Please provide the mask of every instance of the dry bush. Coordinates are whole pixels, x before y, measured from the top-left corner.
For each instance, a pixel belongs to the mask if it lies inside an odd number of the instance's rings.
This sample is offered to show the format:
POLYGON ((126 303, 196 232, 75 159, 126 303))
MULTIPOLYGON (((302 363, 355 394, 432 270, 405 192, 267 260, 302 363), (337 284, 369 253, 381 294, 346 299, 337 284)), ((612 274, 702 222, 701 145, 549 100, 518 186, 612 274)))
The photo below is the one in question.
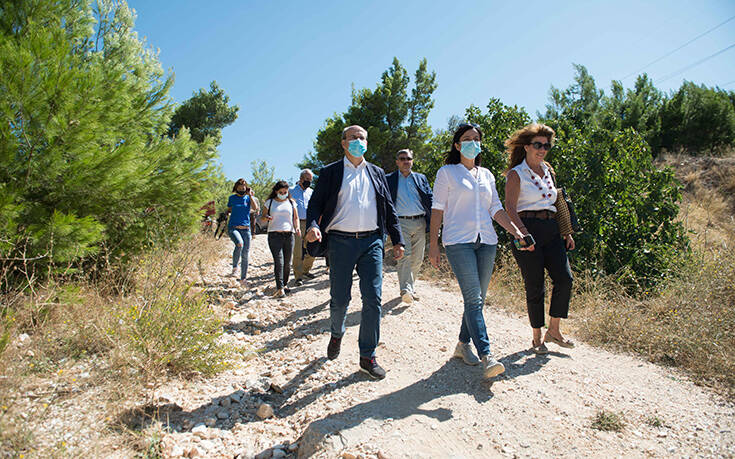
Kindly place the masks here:
POLYGON ((148 392, 170 375, 195 373, 210 374, 226 367, 232 356, 231 348, 220 343, 223 319, 210 306, 200 288, 192 286, 201 278, 202 271, 217 258, 216 241, 199 235, 172 247, 158 247, 132 261, 132 269, 102 274, 95 281, 55 282, 27 286, 19 291, 9 292, 1 300, 4 312, 0 317, 0 337, 5 336, 10 344, 0 351, 0 450, 24 452, 32 442, 30 432, 14 405, 21 396, 21 387, 63 380, 62 372, 77 361, 92 362, 94 384, 103 390, 94 390, 101 396, 96 401, 99 405, 122 406, 121 402, 148 392))

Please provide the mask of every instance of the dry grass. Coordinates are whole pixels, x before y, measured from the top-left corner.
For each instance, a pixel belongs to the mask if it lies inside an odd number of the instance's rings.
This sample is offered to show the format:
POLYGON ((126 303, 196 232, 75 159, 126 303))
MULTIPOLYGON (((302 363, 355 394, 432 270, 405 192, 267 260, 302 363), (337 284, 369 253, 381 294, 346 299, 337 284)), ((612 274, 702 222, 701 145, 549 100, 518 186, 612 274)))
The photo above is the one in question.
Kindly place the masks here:
MULTIPOLYGON (((617 351, 632 352, 643 356, 653 362, 683 368, 699 383, 712 386, 729 395, 735 395, 735 276, 735 194, 735 158, 708 158, 669 157, 664 159, 667 164, 677 167, 677 173, 686 187, 679 217, 690 232, 692 255, 682 260, 676 276, 657 292, 645 292, 639 297, 628 295, 612 276, 595 276, 585 272, 576 274, 569 319, 562 324, 584 341, 617 351)), ((525 297, 521 276, 510 254, 501 252, 488 294, 488 304, 501 305, 514 312, 525 314, 525 297)))
MULTIPOLYGON (((33 285, 5 297, 0 336, 7 335, 9 344, 0 355, 0 450, 40 457, 55 457, 54 451, 67 446, 39 441, 32 436, 33 425, 49 421, 54 404, 64 399, 83 396, 90 418, 106 418, 101 428, 109 427, 116 414, 131 402, 147 398, 167 377, 182 374, 209 374, 226 367, 232 354, 230 349, 219 342, 222 331, 222 320, 209 305, 207 299, 193 284, 199 280, 202 267, 211 264, 217 256, 214 239, 197 236, 175 247, 155 249, 131 263, 132 270, 113 270, 94 283, 80 282, 58 284, 52 281, 42 285, 33 285)), ((156 447, 137 442, 149 455, 156 447)), ((93 450, 95 445, 85 445, 85 451, 93 450)))

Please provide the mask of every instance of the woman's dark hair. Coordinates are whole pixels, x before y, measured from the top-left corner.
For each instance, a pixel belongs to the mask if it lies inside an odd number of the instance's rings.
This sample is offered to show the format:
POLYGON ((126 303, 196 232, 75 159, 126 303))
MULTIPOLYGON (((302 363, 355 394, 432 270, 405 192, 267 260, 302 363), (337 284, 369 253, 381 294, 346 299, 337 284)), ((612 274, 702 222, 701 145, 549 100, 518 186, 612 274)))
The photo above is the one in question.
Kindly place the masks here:
POLYGON ((248 184, 247 183, 243 178, 239 178, 234 184, 232 191, 234 193, 236 192, 239 185, 245 185, 246 189, 248 188, 248 184))
MULTIPOLYGON (((514 132, 509 139, 506 140, 504 144, 509 157, 507 170, 505 172, 506 174, 517 165, 522 163, 526 156, 525 146, 531 143, 531 140, 535 137, 541 136, 546 137, 548 142, 553 145, 555 141, 555 131, 550 127, 544 124, 536 123, 532 123, 514 132)), ((545 164, 550 167, 549 163, 544 161, 545 164)))
POLYGON ((284 181, 285 180, 280 180, 275 183, 270 193, 266 199, 266 200, 271 199, 275 199, 278 190, 284 188, 288 189, 288 199, 291 200, 291 196, 288 182, 284 181))
MULTIPOLYGON (((461 152, 457 149, 455 144, 459 142, 463 134, 468 131, 473 129, 478 132, 481 140, 482 140, 483 135, 482 131, 478 125, 474 124, 462 123, 458 127, 454 134, 450 151, 448 152, 445 160, 445 164, 459 164, 461 161, 461 152)), ((475 157, 475 165, 478 166, 481 164, 481 154, 475 157)))

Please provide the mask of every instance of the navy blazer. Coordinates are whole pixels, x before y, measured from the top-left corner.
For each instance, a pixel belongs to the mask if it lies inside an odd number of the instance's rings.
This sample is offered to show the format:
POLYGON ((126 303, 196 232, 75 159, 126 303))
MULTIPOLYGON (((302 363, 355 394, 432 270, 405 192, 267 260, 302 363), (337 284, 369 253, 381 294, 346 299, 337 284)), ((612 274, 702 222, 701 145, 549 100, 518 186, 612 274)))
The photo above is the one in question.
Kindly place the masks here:
MULTIPOLYGON (((430 228, 430 221, 433 193, 431 188, 425 175, 420 173, 412 172, 410 176, 413 180, 421 200, 422 207, 424 208, 426 224, 426 231, 428 232, 430 228)), ((394 203, 396 202, 398 183, 398 175, 401 171, 398 170, 386 175, 386 177, 391 197, 394 203)))
MULTIPOLYGON (((344 168, 343 158, 326 166, 319 172, 316 186, 310 199, 307 211, 308 228, 317 223, 323 236, 334 215, 340 189, 342 184, 344 168)), ((382 235, 389 234, 393 245, 404 245, 394 205, 388 187, 384 171, 379 167, 367 162, 367 170, 375 192, 376 198, 378 227, 382 235)))

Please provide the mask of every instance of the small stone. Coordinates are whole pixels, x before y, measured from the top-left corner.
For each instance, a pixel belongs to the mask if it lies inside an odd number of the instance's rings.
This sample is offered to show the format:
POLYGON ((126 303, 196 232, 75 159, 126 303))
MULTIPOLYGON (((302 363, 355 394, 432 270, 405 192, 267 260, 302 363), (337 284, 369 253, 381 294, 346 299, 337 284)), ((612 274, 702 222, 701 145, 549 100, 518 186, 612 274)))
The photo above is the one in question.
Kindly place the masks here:
POLYGON ((348 452, 344 452, 341 456, 342 459, 357 459, 357 456, 353 454, 348 452))
POLYGON ((289 445, 287 449, 288 449, 289 452, 293 452, 297 450, 298 450, 299 444, 298 442, 294 442, 289 445))
POLYGON ((282 394, 284 391, 283 387, 277 383, 271 382, 270 387, 271 390, 279 394, 282 394))
POLYGON ((216 447, 214 443, 212 441, 208 440, 204 440, 200 442, 200 446, 206 451, 211 451, 215 449, 216 447))
POLYGON ((204 422, 206 426, 211 427, 215 425, 216 423, 216 419, 211 417, 209 417, 205 419, 204 422))
POLYGON ((202 439, 207 438, 207 427, 203 424, 197 424, 191 431, 192 434, 202 439))
POLYGON ((446 346, 443 346, 439 348, 440 352, 446 352, 448 350, 446 346))
POLYGON ((225 397, 220 400, 220 404, 221 406, 226 408, 230 406, 231 405, 231 401, 230 397, 225 397))
POLYGON ((256 415, 261 419, 266 419, 271 417, 274 415, 274 411, 272 407, 268 404, 265 403, 261 403, 257 410, 256 415))
POLYGON ((377 454, 378 459, 388 459, 387 455, 386 455, 381 451, 380 450, 377 454))
POLYGON ((268 449, 260 453, 255 456, 255 459, 268 459, 271 457, 271 453, 272 453, 270 449, 268 449))
POLYGON ((15 343, 17 346, 21 346, 26 344, 30 341, 30 336, 26 333, 21 333, 17 338, 15 343))
POLYGON ((256 319, 257 315, 252 312, 251 312, 247 314, 247 318, 250 319, 256 319))
POLYGON ((219 411, 216 416, 217 416, 218 419, 224 420, 229 418, 229 414, 228 412, 223 410, 224 411, 219 411))
POLYGON ((281 449, 273 449, 271 458, 272 457, 274 459, 280 459, 286 457, 286 452, 281 449))
POLYGON ((197 447, 196 446, 192 446, 185 452, 185 456, 189 458, 199 457, 200 453, 197 447))

